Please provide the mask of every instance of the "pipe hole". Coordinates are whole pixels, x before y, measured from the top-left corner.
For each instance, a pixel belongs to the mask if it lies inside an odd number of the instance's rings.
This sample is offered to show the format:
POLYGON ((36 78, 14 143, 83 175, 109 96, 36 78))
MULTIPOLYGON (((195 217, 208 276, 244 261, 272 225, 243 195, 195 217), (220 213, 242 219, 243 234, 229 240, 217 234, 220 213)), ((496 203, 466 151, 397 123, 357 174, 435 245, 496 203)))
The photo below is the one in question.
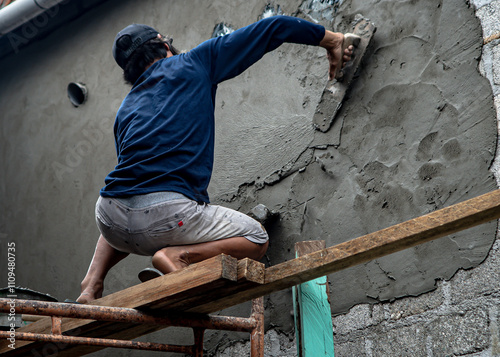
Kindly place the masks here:
POLYGON ((76 107, 80 106, 81 105, 86 101, 87 97, 87 90, 86 86, 82 83, 74 82, 72 82, 68 84, 67 90, 68 96, 72 104, 76 107))

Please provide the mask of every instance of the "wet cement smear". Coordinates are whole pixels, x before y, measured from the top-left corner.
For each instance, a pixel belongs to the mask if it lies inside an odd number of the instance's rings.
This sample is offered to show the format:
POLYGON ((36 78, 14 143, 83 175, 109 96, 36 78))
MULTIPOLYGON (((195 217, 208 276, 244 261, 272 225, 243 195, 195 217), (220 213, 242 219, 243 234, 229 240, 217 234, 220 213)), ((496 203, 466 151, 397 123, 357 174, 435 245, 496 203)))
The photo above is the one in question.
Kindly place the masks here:
MULTIPOLYGON (((460 1, 430 2, 379 2, 368 14, 366 5, 353 1, 353 6, 379 24, 377 35, 377 47, 360 78, 344 114, 340 145, 334 152, 336 156, 347 157, 352 164, 348 171, 341 172, 324 159, 323 164, 345 184, 332 193, 328 203, 343 211, 342 216, 350 217, 346 224, 359 224, 360 233, 369 233, 495 189, 495 183, 488 169, 492 161, 496 140, 495 113, 492 107, 492 93, 487 81, 479 75, 477 68, 481 42, 481 30, 473 11, 460 1), (335 200, 341 200, 342 204, 334 205, 335 200)), ((435 279, 449 279, 459 268, 470 268, 480 263, 486 256, 494 240, 496 223, 492 223, 377 260, 366 265, 347 270, 333 276, 333 291, 342 290, 345 300, 339 299, 334 304, 338 310, 359 301, 385 300, 407 295, 416 295, 434 288, 435 279)), ((304 232, 313 231, 317 236, 341 228, 329 241, 333 244, 352 238, 342 232, 343 226, 325 220, 311 219, 310 225, 304 227, 304 232)))
MULTIPOLYGON (((434 1, 353 1, 321 7, 327 2, 305 2, 300 6, 316 16, 329 13, 337 26, 349 27, 348 21, 359 13, 374 22, 377 27, 374 45, 335 123, 327 133, 304 131, 304 136, 280 131, 278 137, 264 130, 258 133, 258 142, 270 148, 275 139, 288 156, 282 159, 264 149, 261 153, 264 162, 248 157, 256 177, 279 171, 264 187, 253 184, 242 186, 234 201, 244 208, 246 204, 261 202, 282 212, 281 220, 271 233, 271 247, 268 256, 271 265, 293 258, 293 243, 298 240, 323 239, 331 246, 419 216, 495 189, 495 182, 489 170, 496 147, 496 125, 491 86, 478 72, 482 36, 479 21, 470 7, 461 0, 434 1), (271 167, 285 160, 287 165, 271 167), (336 10, 343 17, 334 17, 336 10), (287 135, 294 140, 286 143, 287 135)), ((484 260, 495 238, 496 222, 487 224, 370 262, 332 275, 332 304, 334 312, 341 312, 358 303, 388 300, 404 296, 421 294, 434 289, 436 279, 450 279, 458 269, 475 267, 484 260)), ((281 58, 297 72, 305 72, 306 62, 299 56, 281 58)), ((297 97, 300 92, 289 93, 299 102, 306 102, 306 98, 297 97)), ((324 87, 313 83, 319 96, 324 87)), ((245 144, 252 145, 254 138, 245 144)))

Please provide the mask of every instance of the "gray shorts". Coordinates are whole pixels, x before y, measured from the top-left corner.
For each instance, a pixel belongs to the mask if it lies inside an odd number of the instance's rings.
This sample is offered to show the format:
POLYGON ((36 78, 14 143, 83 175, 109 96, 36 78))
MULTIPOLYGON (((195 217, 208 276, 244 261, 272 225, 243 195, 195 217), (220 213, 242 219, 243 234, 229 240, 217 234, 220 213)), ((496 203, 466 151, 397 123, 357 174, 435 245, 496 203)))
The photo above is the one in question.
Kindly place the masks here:
POLYGON ((96 219, 99 230, 110 245, 119 251, 141 255, 151 256, 159 250, 165 247, 175 245, 187 245, 234 237, 244 237, 250 241, 259 244, 263 244, 268 241, 268 235, 260 223, 246 215, 231 209, 216 205, 200 204, 178 193, 172 192, 159 192, 151 194, 138 196, 125 199, 99 197, 96 206, 96 219))

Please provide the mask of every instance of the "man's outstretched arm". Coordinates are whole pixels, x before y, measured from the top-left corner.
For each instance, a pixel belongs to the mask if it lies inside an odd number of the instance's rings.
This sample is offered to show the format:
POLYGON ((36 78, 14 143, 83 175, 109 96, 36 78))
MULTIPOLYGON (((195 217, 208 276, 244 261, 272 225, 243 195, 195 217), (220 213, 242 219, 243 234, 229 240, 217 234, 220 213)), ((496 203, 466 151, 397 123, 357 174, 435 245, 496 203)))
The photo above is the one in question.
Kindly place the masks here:
POLYGON ((245 27, 241 28, 230 34, 207 41, 192 50, 200 56, 201 62, 205 65, 213 83, 218 83, 236 76, 240 74, 260 59, 267 53, 273 51, 284 43, 296 43, 300 44, 318 46, 325 33, 324 27, 298 18, 286 16, 276 16, 264 19, 245 27))
MULTIPOLYGON (((336 33, 326 30, 323 26, 315 24, 299 18, 284 16, 277 16, 261 20, 227 35, 207 41, 193 51, 199 55, 211 76, 213 82, 218 83, 237 76, 261 58, 265 54, 276 49, 284 43, 293 43, 324 47, 327 51, 330 64, 330 73, 333 78, 337 66, 339 65, 342 51, 342 45, 344 37, 342 33, 336 33)), ((349 60, 353 49, 345 51, 344 62, 349 60)))

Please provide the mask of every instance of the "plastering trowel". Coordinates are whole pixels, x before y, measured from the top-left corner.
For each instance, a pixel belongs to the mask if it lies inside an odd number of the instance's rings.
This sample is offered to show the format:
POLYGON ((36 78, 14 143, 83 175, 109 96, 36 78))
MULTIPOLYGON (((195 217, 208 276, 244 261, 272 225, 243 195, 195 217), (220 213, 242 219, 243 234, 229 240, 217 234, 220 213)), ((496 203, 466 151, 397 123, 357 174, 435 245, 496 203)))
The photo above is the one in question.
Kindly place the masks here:
POLYGON ((313 123, 316 129, 325 132, 329 130, 344 100, 345 95, 351 84, 357 70, 360 66, 363 58, 376 30, 375 25, 368 20, 358 15, 355 20, 355 25, 352 33, 361 37, 359 44, 355 48, 353 52, 354 56, 351 61, 347 62, 345 67, 342 70, 342 75, 340 80, 334 79, 328 81, 326 85, 316 109, 313 119, 313 123))

